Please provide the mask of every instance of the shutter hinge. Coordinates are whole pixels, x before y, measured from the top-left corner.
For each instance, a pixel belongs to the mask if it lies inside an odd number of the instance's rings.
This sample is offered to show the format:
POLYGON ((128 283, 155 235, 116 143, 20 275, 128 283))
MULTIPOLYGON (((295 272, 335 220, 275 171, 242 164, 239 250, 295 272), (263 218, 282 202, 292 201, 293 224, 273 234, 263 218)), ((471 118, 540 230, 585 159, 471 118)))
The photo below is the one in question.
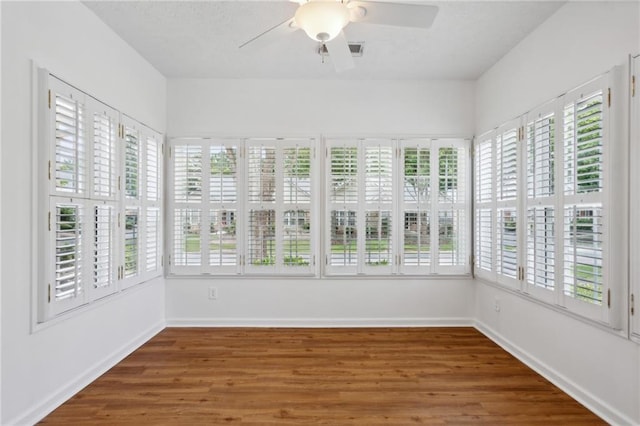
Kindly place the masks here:
POLYGON ((607 291, 607 307, 610 308, 611 308, 611 291, 609 288, 607 291))
POLYGON ((118 227, 121 227, 121 213, 118 213, 118 227))
POLYGON ((470 255, 469 260, 469 262, 472 267, 475 266, 475 257, 474 255, 470 255))
POLYGON ((607 97, 608 107, 611 107, 612 94, 611 93, 611 88, 608 88, 608 93, 607 97))
POLYGON ((51 285, 49 282, 48 287, 48 303, 52 302, 51 301, 51 285))
POLYGON ((48 180, 51 180, 52 168, 51 160, 49 160, 48 163, 48 180))
POLYGON ((48 93, 48 106, 50 110, 51 108, 51 90, 49 90, 48 93))
POLYGON ((328 158, 329 154, 328 156, 328 147, 326 147, 325 150, 325 158, 328 158))
POLYGON ((170 266, 172 264, 171 261, 171 255, 168 255, 168 265, 170 266))
POLYGON ((632 97, 635 97, 636 89, 636 78, 634 74, 631 79, 631 93, 632 97))
POLYGON ((118 190, 121 190, 121 176, 118 176, 118 190))
POLYGON ((635 314, 634 299, 634 295, 633 292, 630 296, 630 312, 632 316, 635 314))
POLYGON ((51 213, 49 210, 48 215, 48 230, 51 231, 51 213))
POLYGON ((328 262, 328 257, 329 256, 325 255, 325 265, 326 265, 330 264, 328 262))
POLYGON ((161 267, 165 266, 164 265, 164 256, 161 256, 161 267))
POLYGON ((163 156, 164 154, 164 144, 161 144, 161 152, 163 156))

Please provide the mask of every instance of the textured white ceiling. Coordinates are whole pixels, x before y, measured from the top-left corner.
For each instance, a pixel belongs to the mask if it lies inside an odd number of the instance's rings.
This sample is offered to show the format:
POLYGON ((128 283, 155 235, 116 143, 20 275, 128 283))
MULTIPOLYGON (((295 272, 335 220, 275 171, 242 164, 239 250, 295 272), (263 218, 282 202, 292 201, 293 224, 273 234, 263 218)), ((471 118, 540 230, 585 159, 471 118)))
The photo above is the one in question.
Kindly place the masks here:
POLYGON ((365 42, 364 55, 354 59, 356 68, 339 74, 334 71, 329 57, 324 64, 317 53, 318 45, 300 30, 278 39, 262 49, 238 49, 239 45, 267 29, 293 16, 297 3, 279 1, 85 1, 85 5, 168 78, 258 78, 315 79, 476 79, 561 6, 564 2, 546 1, 456 1, 418 2, 439 6, 439 12, 432 27, 428 30, 352 23, 345 28, 348 41, 365 42))

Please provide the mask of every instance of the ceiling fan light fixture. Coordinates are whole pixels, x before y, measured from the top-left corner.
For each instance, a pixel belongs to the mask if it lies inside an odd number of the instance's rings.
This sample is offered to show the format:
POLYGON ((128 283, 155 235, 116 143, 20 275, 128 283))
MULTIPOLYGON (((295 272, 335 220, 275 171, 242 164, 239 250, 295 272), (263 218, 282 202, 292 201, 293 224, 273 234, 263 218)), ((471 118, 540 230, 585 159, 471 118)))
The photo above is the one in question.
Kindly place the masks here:
POLYGON ((350 12, 346 5, 340 2, 334 0, 324 1, 320 0, 318 1, 310 1, 301 5, 297 10, 295 14, 295 22, 298 27, 302 28, 311 39, 321 42, 326 42, 335 38, 349 22, 350 18, 350 12))

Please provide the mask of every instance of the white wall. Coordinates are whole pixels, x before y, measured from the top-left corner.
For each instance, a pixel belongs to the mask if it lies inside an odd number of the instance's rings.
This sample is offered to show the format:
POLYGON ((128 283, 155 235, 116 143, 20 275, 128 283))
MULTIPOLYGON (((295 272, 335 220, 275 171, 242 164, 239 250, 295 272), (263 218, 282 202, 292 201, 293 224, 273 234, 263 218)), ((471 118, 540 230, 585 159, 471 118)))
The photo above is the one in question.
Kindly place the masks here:
POLYGON ((1 244, 3 267, 1 276, 2 292, 1 322, 2 326, 2 424, 27 424, 37 420, 151 336, 164 326, 164 279, 159 279, 97 304, 94 309, 69 315, 67 319, 31 333, 32 235, 31 211, 38 207, 32 204, 32 182, 36 174, 32 167, 31 130, 31 60, 109 104, 161 131, 165 129, 166 103, 166 80, 79 2, 2 2, 2 156, 1 160, 2 204, 1 244))
MULTIPOLYGON (((499 342, 613 424, 640 424, 639 346, 618 335, 487 284, 477 281, 476 317, 480 328, 499 342), (500 300, 501 310, 496 313, 494 306, 496 298, 500 300)), ((476 130, 479 134, 540 104, 618 65, 627 64, 629 54, 640 52, 639 14, 637 2, 616 3, 612 2, 569 2, 526 38, 479 79, 476 88, 476 130)), ((617 93, 626 98, 626 93, 617 93)))
POLYGON ((433 134, 467 136, 473 135, 474 101, 474 83, 462 81, 380 81, 248 80, 171 79, 168 84, 168 136, 182 136, 231 133, 239 135, 297 133, 312 134, 360 133, 373 134, 433 134))
MULTIPOLYGON (((258 80, 168 80, 168 136, 241 135, 285 136, 291 134, 318 136, 322 134, 345 135, 399 135, 408 134, 469 136, 473 134, 474 100, 473 82, 426 81, 348 81, 258 80)), ((188 279, 168 278, 167 283, 167 320, 169 324, 233 325, 396 325, 469 324, 473 301, 473 286, 470 280, 429 280, 359 279, 355 280, 321 279, 264 280, 260 279, 188 279), (218 286, 218 300, 208 300, 208 286, 218 286)))

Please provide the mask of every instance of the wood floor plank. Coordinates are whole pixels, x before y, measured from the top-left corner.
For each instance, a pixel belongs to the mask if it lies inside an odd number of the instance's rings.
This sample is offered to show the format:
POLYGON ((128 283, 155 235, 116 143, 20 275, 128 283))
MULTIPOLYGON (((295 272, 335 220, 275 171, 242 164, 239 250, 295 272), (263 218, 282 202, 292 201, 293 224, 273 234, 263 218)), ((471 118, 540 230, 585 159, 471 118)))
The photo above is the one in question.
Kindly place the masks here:
POLYGON ((165 425, 228 424, 259 425, 462 425, 466 424, 597 425, 606 424, 591 412, 472 328, 288 329, 195 328, 167 328, 41 421, 44 425, 97 424, 138 425, 142 424, 165 425))

